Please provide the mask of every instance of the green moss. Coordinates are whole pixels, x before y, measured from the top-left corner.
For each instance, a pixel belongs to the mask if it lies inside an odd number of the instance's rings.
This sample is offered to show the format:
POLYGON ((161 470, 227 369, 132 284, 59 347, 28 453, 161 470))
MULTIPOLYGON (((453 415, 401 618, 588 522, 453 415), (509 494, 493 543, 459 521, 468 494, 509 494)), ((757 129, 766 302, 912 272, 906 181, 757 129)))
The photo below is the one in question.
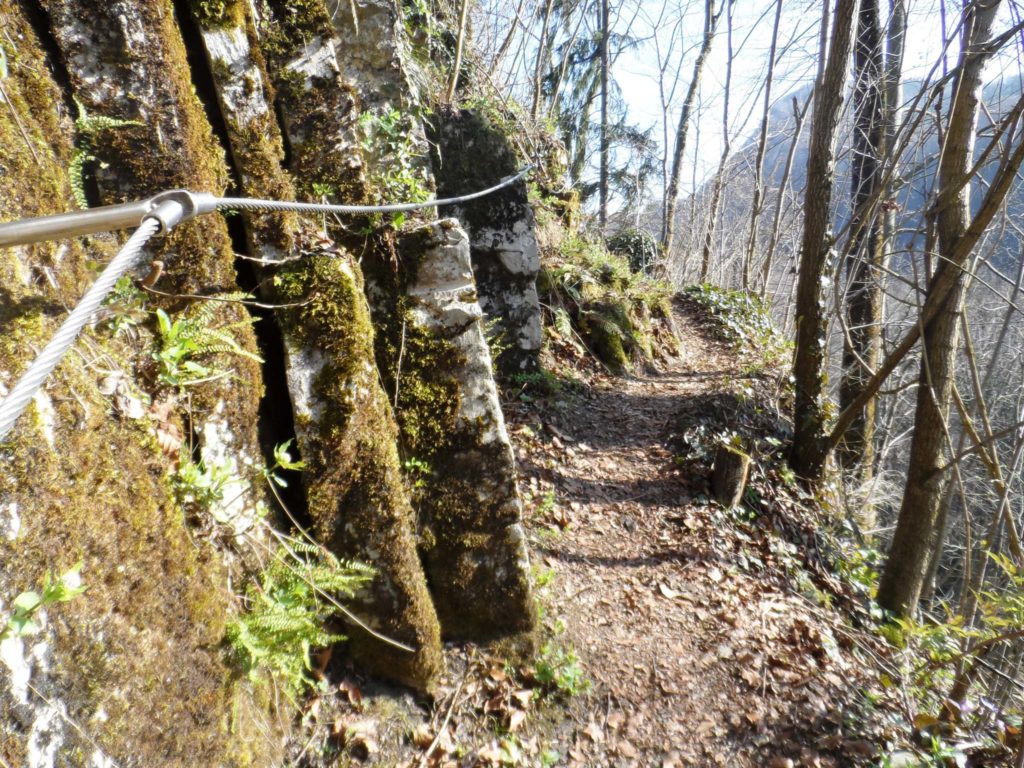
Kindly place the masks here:
POLYGON ((310 388, 319 415, 297 423, 299 443, 307 467, 305 478, 309 512, 317 538, 339 556, 364 561, 375 567, 379 576, 360 598, 360 608, 382 632, 417 649, 416 654, 400 651, 353 626, 348 633, 354 657, 364 668, 422 689, 432 689, 441 668, 439 628, 415 548, 413 515, 401 477, 396 446, 397 430, 373 363, 373 330, 365 300, 361 272, 347 252, 334 251, 283 266, 273 281, 279 301, 301 305, 280 315, 287 342, 293 349, 315 350, 322 362, 310 388))
POLYGON ((189 0, 189 7, 198 24, 207 29, 214 29, 238 26, 243 22, 245 14, 244 0, 189 0))
POLYGON ((520 513, 513 460, 506 443, 484 438, 488 424, 460 418, 462 393, 458 376, 468 363, 465 352, 439 328, 425 326, 412 311, 418 300, 410 293, 428 251, 439 246, 435 227, 427 226, 382 242, 363 256, 377 330, 376 361, 386 390, 396 403, 400 450, 407 468, 407 481, 419 519, 419 546, 443 630, 448 637, 481 641, 504 638, 508 655, 530 655, 535 619, 526 573, 515 561, 524 550, 508 539, 516 534, 520 513))
POLYGON ((616 373, 626 372, 630 366, 630 358, 626 351, 625 342, 629 337, 616 321, 599 313, 591 311, 581 315, 580 326, 598 358, 616 373))
POLYGON ((538 281, 538 289, 547 305, 563 308, 590 350, 615 373, 628 372, 634 364, 645 364, 675 349, 674 335, 671 330, 670 288, 667 284, 632 271, 626 257, 609 252, 602 243, 577 235, 564 235, 557 254, 547 254, 538 281))
MULTIPOLYGON (((0 596, 4 599, 36 584, 46 570, 61 570, 81 560, 88 593, 49 615, 50 665, 45 677, 47 688, 114 760, 159 765, 234 764, 234 756, 245 750, 266 756, 279 748, 266 740, 241 748, 226 727, 232 700, 245 700, 246 688, 233 681, 218 644, 231 603, 217 555, 209 544, 193 540, 182 514, 172 502, 165 480, 167 462, 144 424, 113 417, 110 400, 98 392, 95 362, 130 373, 137 349, 98 330, 79 355, 69 354, 45 387, 53 417, 31 407, 0 451, 0 499, 17 504, 23 527, 15 540, 0 539, 0 596)), ((72 206, 66 169, 72 153, 72 127, 58 112, 63 98, 49 76, 46 61, 19 6, 0 0, 9 73, 3 84, 12 109, 0 109, 0 171, 8 191, 0 202, 0 219, 59 212, 72 206)), ((95 274, 93 264, 108 261, 113 243, 93 238, 0 251, 0 371, 7 386, 48 339, 95 274), (55 280, 45 278, 44 269, 59 266, 55 280)), ((95 749, 68 730, 62 759, 85 766, 95 749)), ((23 735, 5 731, 0 740, 0 753, 11 765, 23 763, 23 735)), ((191 257, 201 262, 210 252, 195 240, 191 257)), ((17 722, 1 703, 0 721, 17 722)))

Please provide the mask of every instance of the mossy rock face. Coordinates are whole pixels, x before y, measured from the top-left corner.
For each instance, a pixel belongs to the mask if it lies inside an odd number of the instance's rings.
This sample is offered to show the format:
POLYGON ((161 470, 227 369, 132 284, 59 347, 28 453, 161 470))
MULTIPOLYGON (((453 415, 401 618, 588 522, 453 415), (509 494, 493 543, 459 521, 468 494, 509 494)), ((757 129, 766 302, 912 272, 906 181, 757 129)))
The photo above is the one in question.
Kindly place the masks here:
MULTIPOLYGON (((223 150, 217 143, 192 85, 186 54, 170 0, 112 0, 45 0, 44 5, 75 98, 92 119, 106 117, 133 123, 92 133, 89 148, 96 158, 92 171, 101 204, 140 199, 174 187, 221 194, 228 182, 223 150)), ((171 235, 154 241, 153 255, 167 263, 158 288, 172 294, 206 295, 237 292, 233 247, 222 217, 204 216, 180 225, 171 235)), ((256 431, 258 405, 263 390, 260 364, 254 359, 234 355, 219 366, 232 374, 190 389, 188 420, 198 434, 209 421, 226 426, 231 432, 220 435, 238 457, 237 466, 259 465, 260 452, 256 431)), ((224 302, 212 320, 217 326, 232 325, 234 338, 245 349, 254 354, 257 346, 245 307, 224 302)), ((168 299, 153 300, 173 313, 182 309, 188 301, 168 299)), ((249 476, 253 488, 262 488, 255 470, 249 476)))
POLYGON ((498 398, 469 259, 468 237, 455 220, 444 220, 398 236, 392 251, 380 248, 364 257, 374 318, 378 327, 377 362, 386 391, 392 394, 401 431, 400 442, 420 526, 420 548, 441 626, 447 637, 480 641, 502 639, 508 651, 528 653, 532 648, 535 619, 514 460, 498 398))
POLYGON ((323 0, 268 0, 267 14, 260 25, 261 49, 266 57, 266 67, 276 92, 277 104, 291 152, 289 169, 298 193, 310 199, 319 199, 318 190, 328 190, 332 199, 355 204, 366 199, 367 193, 358 126, 361 103, 354 86, 343 79, 337 56, 339 42, 335 38, 330 14, 323 0))
POLYGON ((288 358, 288 377, 300 447, 307 467, 303 477, 315 536, 339 556, 367 562, 377 570, 374 580, 359 598, 356 610, 374 629, 415 649, 412 654, 386 643, 353 625, 348 630, 353 656, 367 670, 423 690, 432 690, 441 671, 440 630, 416 551, 413 514, 403 485, 396 446, 397 432, 386 397, 379 384, 373 356, 373 333, 359 269, 348 253, 335 249, 283 266, 274 279, 278 300, 302 305, 281 315, 288 358))
MULTIPOLYGON (((325 241, 301 237, 292 255, 301 254, 304 260, 284 265, 274 274, 272 296, 283 302, 303 305, 275 313, 284 331, 287 374, 300 449, 307 464, 303 479, 315 536, 340 556, 366 562, 378 569, 373 583, 361 598, 359 613, 378 631, 416 649, 413 654, 386 644, 355 625, 348 628, 353 656, 365 669, 423 690, 431 690, 441 669, 440 632, 415 547, 415 523, 399 467, 396 443, 397 429, 374 367, 373 336, 359 267, 344 249, 331 250, 325 241)), ((360 103, 353 87, 342 81, 329 14, 324 2, 309 0, 299 4, 272 1, 261 31, 291 153, 289 169, 296 191, 313 198, 318 184, 347 202, 363 200, 368 194, 357 130, 360 103)))
MULTIPOLYGON (((228 149, 242 192, 248 196, 268 199, 293 200, 295 195, 292 182, 282 165, 285 155, 279 124, 273 108, 273 92, 247 2, 240 0, 191 0, 189 6, 203 46, 227 135, 228 149)), ((250 252, 265 260, 278 260, 290 254, 293 246, 293 232, 297 225, 297 217, 292 213, 242 213, 250 252)))
MULTIPOLYGON (((499 363, 506 374, 538 370, 541 341, 540 308, 536 290, 536 281, 540 265, 533 212, 528 201, 525 182, 521 181, 497 193, 444 211, 461 221, 469 234, 474 274, 483 311, 490 318, 495 318, 508 346, 499 363)), ((430 136, 439 197, 452 197, 489 187, 517 171, 520 163, 506 135, 483 114, 474 110, 447 110, 434 115, 430 136)))
MULTIPOLYGON (((48 608, 39 635, 3 640, 0 658, 0 756, 7 765, 26 765, 31 751, 72 766, 102 764, 105 757, 124 765, 239 765, 269 760, 279 747, 260 739, 244 744, 252 729, 231 716, 257 710, 226 664, 220 645, 231 604, 219 555, 210 545, 193 539, 167 488, 167 464, 148 428, 147 420, 117 416, 110 399, 101 392, 97 368, 130 370, 134 349, 99 326, 79 354, 69 354, 0 447, 0 599, 6 608, 20 591, 39 588, 46 571, 61 573, 79 562, 86 592, 72 601, 48 608), (72 719, 88 737, 67 723, 72 719)), ((72 151, 72 126, 60 116, 61 93, 47 74, 47 62, 19 6, 0 0, 0 21, 6 33, 0 41, 9 69, 2 86, 12 108, 0 110, 0 172, 10 193, 0 199, 0 221, 59 212, 73 205, 67 170, 72 151)), ((91 279, 89 261, 108 260, 113 242, 97 238, 0 250, 0 386, 9 387, 49 338, 91 279)))

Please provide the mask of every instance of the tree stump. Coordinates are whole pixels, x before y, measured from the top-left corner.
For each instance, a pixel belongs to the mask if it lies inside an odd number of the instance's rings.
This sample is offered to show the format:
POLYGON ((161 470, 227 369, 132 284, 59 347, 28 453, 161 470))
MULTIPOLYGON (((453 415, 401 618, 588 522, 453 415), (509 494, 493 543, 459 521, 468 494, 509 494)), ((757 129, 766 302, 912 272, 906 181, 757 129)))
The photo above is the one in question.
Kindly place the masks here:
POLYGON ((719 503, 728 508, 735 507, 740 503, 748 481, 750 461, 750 456, 738 448, 728 445, 723 445, 718 448, 715 457, 711 480, 711 484, 714 497, 719 503))

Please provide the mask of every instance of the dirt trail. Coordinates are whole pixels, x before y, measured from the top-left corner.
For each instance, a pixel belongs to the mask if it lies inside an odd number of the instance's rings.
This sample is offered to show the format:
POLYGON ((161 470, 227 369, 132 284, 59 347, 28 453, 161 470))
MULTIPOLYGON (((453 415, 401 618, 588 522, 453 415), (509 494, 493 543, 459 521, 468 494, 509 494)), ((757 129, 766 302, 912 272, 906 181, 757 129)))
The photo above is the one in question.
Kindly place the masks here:
POLYGON ((685 312, 679 315, 680 356, 660 372, 631 378, 599 377, 562 407, 518 409, 512 418, 525 485, 536 500, 553 489, 560 505, 534 524, 534 555, 540 566, 554 570, 554 601, 567 627, 564 642, 574 644, 594 685, 568 753, 570 765, 676 766, 689 765, 846 765, 856 758, 857 745, 844 742, 839 729, 846 701, 854 701, 860 665, 851 656, 854 644, 834 616, 794 590, 787 566, 796 550, 775 533, 770 519, 735 526, 732 514, 705 500, 707 465, 682 468, 673 460, 679 447, 672 437, 721 406, 720 395, 743 379, 736 353, 716 342, 685 312), (560 536, 550 533, 552 520, 566 528, 560 536))

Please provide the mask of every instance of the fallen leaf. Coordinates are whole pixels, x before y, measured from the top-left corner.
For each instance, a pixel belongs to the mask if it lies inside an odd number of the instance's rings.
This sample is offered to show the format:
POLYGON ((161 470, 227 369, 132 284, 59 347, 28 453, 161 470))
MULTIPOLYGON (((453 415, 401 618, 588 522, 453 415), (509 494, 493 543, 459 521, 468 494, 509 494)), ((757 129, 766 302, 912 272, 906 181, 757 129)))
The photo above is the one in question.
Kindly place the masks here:
POLYGON ((510 733, 516 732, 523 724, 526 721, 527 713, 521 710, 512 710, 509 715, 507 728, 510 733))
POLYGON ((600 726, 598 726, 596 722, 591 721, 583 731, 593 742, 600 743, 604 741, 604 733, 600 726))
POLYGON ((427 749, 433 742, 433 736, 429 724, 422 723, 414 729, 412 736, 412 740, 415 745, 421 749, 427 749))

